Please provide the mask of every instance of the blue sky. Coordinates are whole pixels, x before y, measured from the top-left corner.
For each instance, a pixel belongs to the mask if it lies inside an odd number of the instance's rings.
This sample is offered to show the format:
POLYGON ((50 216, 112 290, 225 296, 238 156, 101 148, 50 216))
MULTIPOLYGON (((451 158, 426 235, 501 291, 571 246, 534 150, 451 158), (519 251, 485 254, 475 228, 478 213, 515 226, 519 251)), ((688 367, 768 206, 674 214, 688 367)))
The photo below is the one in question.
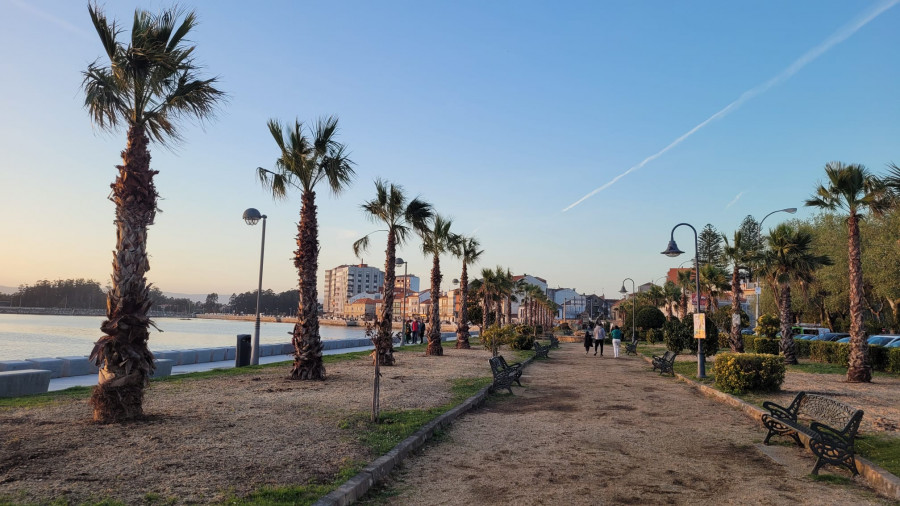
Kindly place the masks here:
MULTIPOLYGON (((312 121, 330 113, 340 117, 340 139, 350 148, 358 176, 352 187, 338 198, 318 191, 322 270, 354 261, 351 242, 377 227, 366 221, 358 206, 372 195, 376 176, 401 184, 453 218, 456 232, 477 235, 485 250, 480 267, 500 265, 547 279, 550 285, 615 296, 625 277, 648 283, 691 257, 672 259, 660 255, 675 223, 712 224, 729 235, 748 213, 760 218, 774 209, 802 206, 831 160, 865 164, 878 173, 891 161, 900 163, 897 85, 900 11, 894 1, 626 2, 258 2, 180 2, 198 12, 201 24, 192 35, 198 58, 229 96, 214 122, 183 125, 184 142, 173 150, 151 146, 162 212, 149 233, 150 280, 168 292, 229 294, 256 288, 260 232, 239 219, 245 207, 256 207, 268 216, 264 286, 280 292, 297 286, 291 259, 300 203, 299 194, 275 203, 255 179, 256 166, 272 167, 278 152, 265 126, 268 119, 312 121), (595 195, 572 207, 578 200, 649 158, 753 89, 762 91, 595 195), (786 78, 785 70, 816 48, 825 50, 786 78), (831 45, 829 37, 850 35, 831 45), (759 88, 780 75, 774 86, 759 88)), ((114 244, 113 205, 107 198, 126 135, 96 131, 82 106, 81 71, 102 54, 84 2, 0 0, 0 199, 5 217, 0 223, 0 285, 13 286, 41 279, 84 277, 107 282, 114 244)), ((398 254, 409 261, 409 271, 427 280, 430 264, 414 241, 398 254)), ((128 28, 136 4, 109 1, 104 10, 128 28)), ((445 290, 459 273, 459 262, 444 257, 445 290)), ((383 248, 376 237, 365 262, 383 267, 383 248)), ((689 250, 693 235, 682 226, 675 235, 682 249, 689 250)), ((154 11, 170 3, 153 1, 138 5, 154 11)))

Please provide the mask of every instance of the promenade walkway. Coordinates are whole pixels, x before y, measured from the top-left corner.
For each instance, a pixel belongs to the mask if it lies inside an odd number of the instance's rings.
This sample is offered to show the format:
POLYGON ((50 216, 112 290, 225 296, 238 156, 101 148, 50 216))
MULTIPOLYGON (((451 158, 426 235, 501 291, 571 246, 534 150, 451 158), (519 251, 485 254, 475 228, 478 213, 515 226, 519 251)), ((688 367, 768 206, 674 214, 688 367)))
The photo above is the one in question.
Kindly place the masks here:
MULTIPOLYGON (((512 397, 505 393, 491 397, 484 406, 459 418, 444 436, 404 462, 387 481, 386 504, 548 504, 891 504, 854 480, 819 481, 807 476, 815 462, 807 451, 788 446, 761 446, 764 432, 759 424, 738 411, 704 396, 685 383, 656 374, 641 357, 612 358, 609 346, 605 357, 585 355, 581 344, 561 343, 561 349, 551 351, 549 360, 537 361, 526 369, 521 388, 514 386, 512 397)), ((841 477, 850 475, 827 467, 822 473, 841 477)))

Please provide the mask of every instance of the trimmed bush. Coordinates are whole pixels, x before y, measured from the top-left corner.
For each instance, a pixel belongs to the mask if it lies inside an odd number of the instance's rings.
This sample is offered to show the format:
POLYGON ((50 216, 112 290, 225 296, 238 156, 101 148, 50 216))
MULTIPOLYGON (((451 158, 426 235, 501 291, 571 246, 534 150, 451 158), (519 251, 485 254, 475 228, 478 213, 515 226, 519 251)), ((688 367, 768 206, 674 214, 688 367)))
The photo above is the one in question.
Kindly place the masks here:
POLYGON ((889 354, 890 348, 886 348, 878 345, 869 345, 869 362, 874 370, 883 371, 887 371, 889 364, 889 354))
POLYGON ((685 342, 693 341, 692 336, 692 332, 685 328, 681 321, 677 320, 671 320, 664 323, 662 330, 663 340, 668 350, 680 354, 685 342))
POLYGON ((738 354, 729 352, 720 354, 716 359, 714 367, 715 382, 717 387, 726 393, 739 394, 750 392, 770 392, 779 390, 786 374, 783 358, 768 354, 738 354))
POLYGON ((778 355, 780 348, 780 339, 772 339, 761 337, 757 337, 754 342, 754 353, 759 354, 765 354, 778 355))
POLYGON ((647 342, 651 344, 663 341, 663 331, 660 329, 649 329, 645 334, 647 342))
POLYGON ((509 343, 510 349, 515 350, 529 350, 533 348, 534 344, 534 336, 529 334, 524 334, 518 333, 509 343))
POLYGON ((516 338, 517 334, 512 326, 501 327, 497 325, 491 325, 483 332, 480 335, 481 342, 485 349, 492 349, 492 342, 496 340, 498 348, 505 344, 509 344, 516 338))
POLYGON ((804 340, 800 340, 794 339, 795 347, 795 352, 798 358, 809 358, 811 351, 811 343, 815 341, 804 340))
POLYGON ((890 348, 888 362, 888 372, 900 373, 900 348, 890 348))
POLYGON ((635 323, 638 328, 646 330, 651 329, 658 329, 662 327, 666 321, 665 315, 657 307, 642 307, 638 309, 635 319, 635 323))
POLYGON ((758 318, 756 327, 754 330, 755 334, 759 336, 764 336, 771 339, 775 338, 777 333, 780 331, 780 320, 777 316, 769 314, 763 314, 758 318))

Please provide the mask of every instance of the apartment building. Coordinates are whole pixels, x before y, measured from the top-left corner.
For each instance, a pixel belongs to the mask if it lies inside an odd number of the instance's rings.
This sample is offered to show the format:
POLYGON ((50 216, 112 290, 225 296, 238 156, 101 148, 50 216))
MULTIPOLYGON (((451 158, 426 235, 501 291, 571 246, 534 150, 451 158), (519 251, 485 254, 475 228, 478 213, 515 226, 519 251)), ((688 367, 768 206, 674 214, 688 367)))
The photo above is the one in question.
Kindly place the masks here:
POLYGON ((368 292, 377 292, 383 288, 384 278, 384 273, 377 268, 362 264, 356 265, 342 265, 325 271, 323 297, 323 307, 325 314, 340 317, 348 316, 346 309, 349 299, 358 294, 368 292))

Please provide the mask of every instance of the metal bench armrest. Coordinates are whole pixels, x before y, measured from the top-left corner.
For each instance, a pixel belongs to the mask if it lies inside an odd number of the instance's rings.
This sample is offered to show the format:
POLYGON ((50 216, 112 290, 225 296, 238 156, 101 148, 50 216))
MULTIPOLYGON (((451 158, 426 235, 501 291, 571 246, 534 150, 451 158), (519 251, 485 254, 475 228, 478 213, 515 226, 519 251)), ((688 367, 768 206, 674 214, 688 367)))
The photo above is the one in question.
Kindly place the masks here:
POLYGON ((770 401, 765 401, 763 404, 763 408, 769 411, 771 415, 776 418, 787 420, 796 421, 797 417, 796 412, 791 412, 789 409, 778 404, 770 401))
POLYGON ((845 433, 826 424, 814 421, 810 424, 810 428, 817 433, 820 437, 833 446, 840 446, 848 448, 852 448, 854 442, 852 437, 845 433))

